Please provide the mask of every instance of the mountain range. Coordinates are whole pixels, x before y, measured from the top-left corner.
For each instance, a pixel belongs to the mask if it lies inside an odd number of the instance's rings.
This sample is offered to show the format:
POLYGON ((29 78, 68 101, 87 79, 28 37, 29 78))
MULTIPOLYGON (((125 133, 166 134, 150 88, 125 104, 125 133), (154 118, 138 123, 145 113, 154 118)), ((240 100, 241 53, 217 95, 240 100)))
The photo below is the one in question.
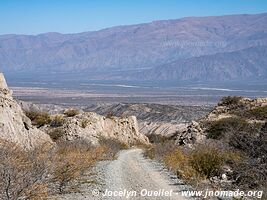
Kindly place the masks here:
POLYGON ((78 72, 84 74, 90 74, 89 78, 117 80, 175 80, 194 81, 263 80, 267 80, 267 13, 249 15, 248 14, 208 17, 190 17, 174 20, 165 20, 142 24, 114 27, 96 31, 71 34, 49 33, 34 35, 0 35, 0 70, 9 73, 40 73, 44 74, 57 73, 69 73, 78 72))

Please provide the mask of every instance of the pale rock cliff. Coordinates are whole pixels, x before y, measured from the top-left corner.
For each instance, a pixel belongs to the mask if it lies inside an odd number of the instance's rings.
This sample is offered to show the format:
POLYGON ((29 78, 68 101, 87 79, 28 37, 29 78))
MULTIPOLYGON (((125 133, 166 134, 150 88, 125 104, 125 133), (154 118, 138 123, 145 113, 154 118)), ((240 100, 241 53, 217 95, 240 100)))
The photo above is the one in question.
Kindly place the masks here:
POLYGON ((49 136, 45 133, 32 126, 30 119, 27 118, 21 108, 18 104, 12 97, 12 91, 9 90, 5 80, 4 75, 0 72, 0 139, 5 140, 16 143, 23 147, 27 149, 35 147, 44 143, 50 143, 52 142, 49 136))
POLYGON ((125 117, 107 117, 91 112, 85 112, 80 114, 73 117, 66 118, 66 121, 62 127, 59 127, 63 133, 60 139, 69 140, 84 139, 96 145, 98 144, 99 139, 104 138, 116 139, 123 143, 131 145, 138 144, 145 144, 149 143, 148 138, 144 135, 139 132, 137 120, 135 116, 125 117))

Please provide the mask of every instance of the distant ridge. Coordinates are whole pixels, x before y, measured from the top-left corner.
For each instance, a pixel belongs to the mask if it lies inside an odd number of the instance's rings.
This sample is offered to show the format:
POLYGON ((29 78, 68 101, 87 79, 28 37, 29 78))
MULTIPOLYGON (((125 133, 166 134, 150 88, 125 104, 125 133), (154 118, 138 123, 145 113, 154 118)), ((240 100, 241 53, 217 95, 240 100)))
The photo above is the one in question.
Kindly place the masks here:
POLYGON ((106 79, 138 79, 144 80, 161 79, 204 80, 242 80, 266 77, 266 62, 257 49, 260 46, 267 46, 267 13, 250 15, 235 15, 208 17, 190 17, 173 20, 156 21, 149 23, 114 27, 96 31, 73 34, 48 33, 36 35, 0 35, 0 70, 11 73, 15 72, 40 73, 45 74, 62 72, 66 73, 79 72, 83 74, 88 74, 89 78, 106 79), (252 72, 252 66, 255 62, 257 72, 252 72), (144 76, 140 76, 135 71, 144 72, 144 76), (245 61, 246 55, 250 55, 250 60, 245 61), (151 68, 151 76, 145 71, 151 68), (229 70, 234 66, 234 70, 229 75, 229 70), (255 48, 256 53, 252 52, 249 48, 255 48), (209 74, 213 75, 217 73, 216 77, 212 78, 209 74), (229 60, 235 55, 234 62, 229 60), (186 63, 183 67, 177 63, 186 63), (203 75, 203 68, 207 73, 203 75), (118 73, 121 69, 124 73, 118 73))

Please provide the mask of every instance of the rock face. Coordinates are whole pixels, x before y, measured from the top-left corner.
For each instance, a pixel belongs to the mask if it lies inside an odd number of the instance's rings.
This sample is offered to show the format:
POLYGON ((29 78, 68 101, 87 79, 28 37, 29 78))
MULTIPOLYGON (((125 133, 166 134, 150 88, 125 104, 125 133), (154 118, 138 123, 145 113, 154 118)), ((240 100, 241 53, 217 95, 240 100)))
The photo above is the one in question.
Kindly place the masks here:
POLYGON ((267 106, 267 98, 258 98, 254 99, 239 97, 235 97, 237 98, 236 101, 238 102, 233 103, 225 102, 225 100, 221 100, 215 108, 204 118, 200 121, 214 121, 219 120, 223 118, 236 117, 236 115, 237 111, 241 112, 243 111, 250 110, 256 108, 267 106), (232 111, 236 111, 236 113, 235 113, 232 111))
POLYGON ((181 131, 177 131, 177 133, 171 137, 176 141, 177 144, 181 145, 185 145, 189 144, 198 143, 202 141, 206 138, 203 134, 203 132, 202 128, 201 128, 199 123, 195 121, 193 121, 184 129, 186 130, 181 131))
POLYGON ((16 143, 25 148, 29 149, 39 145, 46 142, 52 142, 49 136, 31 125, 31 120, 26 117, 21 108, 17 103, 12 97, 12 92, 9 90, 5 80, 4 75, 0 72, 0 139, 1 139, 16 143))
POLYGON ((252 110, 256 108, 262 108, 267 106, 267 98, 262 98, 252 99, 240 97, 227 97, 222 99, 214 109, 208 114, 202 118, 197 121, 193 121, 183 129, 177 131, 171 138, 175 140, 179 145, 184 145, 203 142, 206 138, 206 130, 210 123, 223 119, 228 118, 238 118, 243 117, 247 122, 252 123, 256 122, 262 124, 266 124, 266 119, 263 120, 264 116, 260 117, 261 119, 257 119, 251 113, 251 116, 246 116, 246 112, 252 110))
POLYGON ((66 121, 62 127, 59 127, 64 134, 60 138, 66 140, 85 139, 93 144, 97 145, 100 138, 109 138, 119 140, 119 141, 129 145, 136 144, 140 144, 140 143, 144 144, 148 143, 148 139, 144 134, 139 133, 138 128, 138 124, 135 116, 125 117, 121 118, 115 117, 106 117, 90 112, 85 112, 74 117, 70 117, 66 119, 66 121))
POLYGON ((172 136, 175 132, 179 131, 183 131, 191 121, 199 119, 203 117, 211 111, 211 107, 199 106, 189 106, 169 105, 165 105, 150 103, 120 103, 116 104, 106 104, 92 105, 85 108, 85 110, 98 113, 102 115, 106 115, 110 112, 116 116, 131 116, 133 115, 137 117, 139 126, 139 131, 146 135, 153 135, 172 136))

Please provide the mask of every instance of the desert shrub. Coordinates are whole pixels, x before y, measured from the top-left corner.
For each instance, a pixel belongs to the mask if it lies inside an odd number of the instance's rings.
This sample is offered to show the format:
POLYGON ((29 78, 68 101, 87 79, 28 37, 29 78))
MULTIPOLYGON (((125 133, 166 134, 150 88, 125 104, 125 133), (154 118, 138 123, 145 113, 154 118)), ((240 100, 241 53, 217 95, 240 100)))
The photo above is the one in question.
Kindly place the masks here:
POLYGON ((184 147, 177 147, 173 150, 168 152, 163 156, 163 160, 164 164, 180 178, 193 185, 196 185, 206 178, 210 178, 214 176, 219 175, 224 164, 235 164, 241 161, 240 153, 234 151, 226 150, 219 150, 216 146, 209 144, 204 145, 198 145, 195 149, 191 149, 184 147))
POLYGON ((65 121, 66 121, 62 115, 57 115, 53 117, 50 124, 52 127, 59 127, 64 125, 65 121))
POLYGON ((84 128, 86 128, 88 126, 89 122, 89 120, 87 119, 83 119, 81 123, 81 127, 84 128))
POLYGON ((245 190, 258 188, 259 189, 265 189, 266 191, 267 185, 267 170, 266 163, 263 163, 263 161, 258 159, 249 158, 249 157, 245 158, 244 156, 241 161, 236 164, 232 166, 234 173, 233 172, 234 185, 238 186, 238 188, 243 189, 245 190))
POLYGON ((38 117, 39 112, 33 111, 25 111, 25 115, 32 121, 36 118, 37 115, 38 117))
POLYGON ((102 159, 102 156, 106 149, 102 147, 93 147, 85 141, 81 141, 77 140, 78 141, 71 141, 58 143, 54 150, 52 158, 52 163, 53 163, 51 179, 60 194, 61 194, 67 191, 69 186, 72 184, 88 170, 99 160, 102 159))
POLYGON ((168 154, 168 153, 173 151, 177 149, 177 145, 174 140, 170 140, 162 143, 155 143, 155 144, 151 146, 147 146, 149 147, 145 149, 144 156, 149 157, 151 159, 157 159, 162 161, 164 156, 168 154))
POLYGON ((247 122, 243 119, 242 118, 228 117, 230 118, 225 118, 215 121, 210 122, 210 124, 208 124, 208 127, 206 131, 207 133, 207 138, 210 139, 220 139, 229 132, 233 132, 240 131, 245 129, 249 126, 247 122))
POLYGON ((229 144, 235 148, 244 152, 248 155, 253 158, 262 158, 266 160, 267 163, 267 161, 266 157, 267 153, 267 133, 264 129, 264 125, 259 124, 255 123, 256 124, 251 124, 250 128, 245 129, 241 131, 238 131, 233 134, 231 134, 229 140, 229 144))
POLYGON ((156 134, 151 134, 147 136, 150 142, 153 143, 163 143, 168 141, 169 139, 166 137, 162 135, 156 134))
POLYGON ((243 97, 235 96, 226 96, 228 97, 223 97, 220 103, 219 104, 219 105, 224 106, 234 106, 238 105, 240 101, 242 98, 243 97))
POLYGON ((51 122, 51 118, 49 114, 45 112, 40 112, 30 111, 26 111, 25 113, 27 117, 31 119, 32 123, 38 127, 41 127, 45 125, 50 123, 51 122))
POLYGON ((47 179, 49 171, 48 172, 50 162, 48 161, 46 152, 41 150, 43 147, 29 151, 26 151, 22 149, 15 144, 8 142, 4 141, 0 141, 0 199, 3 200, 31 199, 46 199, 48 188, 47 190, 48 179, 47 179))
POLYGON ((128 144, 122 142, 115 139, 107 138, 102 137, 102 138, 99 139, 99 143, 101 146, 106 148, 107 150, 105 156, 106 159, 114 159, 116 155, 120 150, 127 149, 129 148, 128 144))
POLYGON ((115 115, 111 112, 109 112, 108 114, 107 112, 106 118, 112 119, 114 116, 115 115))
POLYGON ((213 147, 207 147, 200 146, 190 153, 190 164, 194 170, 196 170, 199 174, 209 178, 213 176, 217 175, 221 168, 224 162, 224 160, 225 158, 223 153, 219 150, 213 147))
POLYGON ((46 197, 53 195, 72 191, 82 182, 80 180, 86 171, 90 174, 91 167, 99 160, 105 159, 105 153, 108 149, 102 146, 94 147, 86 141, 77 140, 75 141, 62 141, 55 144, 47 144, 31 150, 25 150, 12 143, 4 141, 0 141, 0 199, 4 200, 30 199, 35 200, 49 199, 46 197))
POLYGON ((56 128, 51 130, 48 132, 48 134, 53 141, 57 141, 58 140, 63 136, 64 136, 65 132, 64 129, 60 128, 56 128))
POLYGON ((259 120, 267 120, 267 106, 261 106, 263 107, 258 107, 248 110, 244 112, 244 116, 248 118, 251 118, 259 120))
POLYGON ((73 117, 79 114, 79 110, 75 109, 69 109, 65 111, 64 114, 68 117, 73 117))
POLYGON ((223 150, 224 158, 225 163, 231 165, 235 165, 241 163, 244 158, 244 156, 240 151, 236 150, 225 150, 224 152, 223 150))
POLYGON ((181 148, 177 148, 177 149, 173 151, 166 154, 166 156, 164 156, 164 164, 180 178, 187 181, 191 182, 192 181, 196 181, 198 176, 198 175, 195 170, 194 170, 190 164, 190 158, 188 154, 181 148))

